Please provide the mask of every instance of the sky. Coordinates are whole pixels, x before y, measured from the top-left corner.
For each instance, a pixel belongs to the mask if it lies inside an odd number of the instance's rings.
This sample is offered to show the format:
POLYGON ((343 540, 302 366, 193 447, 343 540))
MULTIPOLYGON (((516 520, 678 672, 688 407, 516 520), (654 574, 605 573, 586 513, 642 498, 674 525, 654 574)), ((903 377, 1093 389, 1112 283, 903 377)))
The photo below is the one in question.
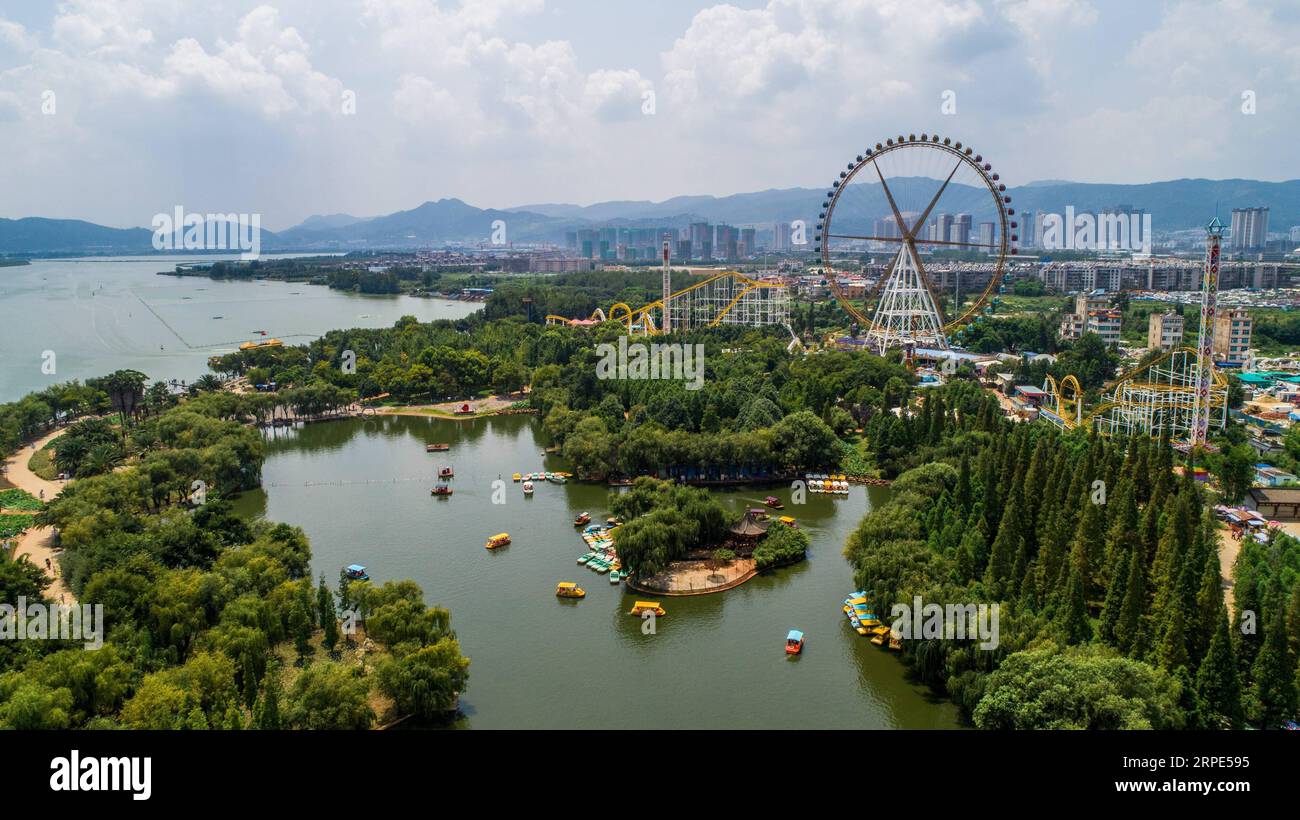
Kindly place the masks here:
POLYGON ((892 135, 936 131, 978 148, 1011 186, 1041 179, 1131 183, 1193 177, 1285 180, 1300 177, 1300 2, 1284 0, 773 0, 719 4, 684 0, 271 0, 267 2, 152 0, 0 1, 0 216, 78 218, 119 227, 148 225, 156 212, 258 213, 269 230, 286 229, 312 214, 378 215, 451 196, 481 207, 649 199, 825 185, 860 151, 892 135))

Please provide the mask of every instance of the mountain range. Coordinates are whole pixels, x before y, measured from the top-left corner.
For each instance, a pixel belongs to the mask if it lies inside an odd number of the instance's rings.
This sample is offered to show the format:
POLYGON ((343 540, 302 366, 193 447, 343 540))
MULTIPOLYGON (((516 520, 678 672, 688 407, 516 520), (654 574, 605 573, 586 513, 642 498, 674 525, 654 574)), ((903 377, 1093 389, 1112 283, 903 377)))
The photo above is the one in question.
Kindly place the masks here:
MULTIPOLYGON (((412 209, 374 217, 359 217, 347 214, 315 215, 282 232, 262 231, 263 252, 392 249, 488 242, 497 219, 505 223, 508 243, 563 242, 566 232, 586 228, 618 226, 683 228, 697 221, 768 227, 773 223, 802 219, 815 223, 826 189, 787 188, 720 196, 682 196, 662 201, 607 201, 584 206, 561 203, 539 203, 504 209, 482 209, 453 198, 428 201, 412 209)), ((1006 190, 1017 210, 1063 213, 1068 205, 1078 212, 1093 212, 1123 206, 1151 213, 1156 233, 1201 228, 1216 214, 1227 223, 1233 207, 1269 206, 1271 231, 1284 231, 1300 223, 1300 180, 1284 181, 1183 179, 1132 185, 1041 181, 1006 190)), ((112 228, 80 220, 28 217, 0 220, 0 255, 84 255, 154 253, 149 228, 112 228)), ((870 226, 870 221, 888 212, 888 204, 878 185, 861 185, 856 200, 843 199, 836 217, 870 226)), ((979 188, 954 184, 945 194, 944 207, 948 212, 976 211, 989 195, 979 188)), ((896 199, 924 203, 936 183, 926 178, 903 178, 890 184, 896 199)))

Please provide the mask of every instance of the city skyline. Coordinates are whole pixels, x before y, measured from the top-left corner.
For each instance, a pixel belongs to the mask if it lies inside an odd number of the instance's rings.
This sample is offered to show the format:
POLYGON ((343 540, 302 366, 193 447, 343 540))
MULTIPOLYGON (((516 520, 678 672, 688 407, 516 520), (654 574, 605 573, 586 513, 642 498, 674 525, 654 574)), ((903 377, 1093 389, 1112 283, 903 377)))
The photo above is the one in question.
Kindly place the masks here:
POLYGON ((498 209, 529 203, 584 203, 800 187, 829 176, 854 152, 901 129, 948 132, 982 148, 1015 184, 1051 179, 1134 183, 1183 178, 1286 180, 1298 174, 1278 164, 1298 120, 1291 90, 1300 62, 1289 46, 1300 32, 1300 13, 1280 2, 1244 5, 1237 0, 1190 0, 1138 7, 1106 0, 938 0, 929 3, 780 1, 718 5, 680 0, 636 8, 531 0, 514 3, 338 2, 328 15, 301 1, 243 2, 218 9, 147 0, 118 4, 73 0, 51 9, 0 5, 0 137, 10 149, 0 180, 7 193, 0 216, 45 215, 126 227, 181 203, 191 210, 264 213, 268 229, 281 230, 320 213, 380 214, 444 196, 498 209), (1209 21, 1225 15, 1234 25, 1215 28, 1209 21))

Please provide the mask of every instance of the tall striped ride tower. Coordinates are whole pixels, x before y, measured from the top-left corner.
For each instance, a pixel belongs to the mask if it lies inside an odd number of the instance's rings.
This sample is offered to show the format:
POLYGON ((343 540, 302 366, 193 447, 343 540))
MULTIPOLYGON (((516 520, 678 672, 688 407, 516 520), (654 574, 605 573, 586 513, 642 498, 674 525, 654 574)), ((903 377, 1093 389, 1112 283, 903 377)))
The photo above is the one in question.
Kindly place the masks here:
POLYGON ((1189 443, 1193 446, 1201 446, 1206 442, 1211 406, 1210 394, 1213 382, 1213 348, 1214 326, 1217 309, 1217 295, 1219 278, 1221 241, 1224 227, 1216 216, 1207 227, 1206 251, 1202 287, 1202 295, 1196 368, 1195 397, 1189 443))

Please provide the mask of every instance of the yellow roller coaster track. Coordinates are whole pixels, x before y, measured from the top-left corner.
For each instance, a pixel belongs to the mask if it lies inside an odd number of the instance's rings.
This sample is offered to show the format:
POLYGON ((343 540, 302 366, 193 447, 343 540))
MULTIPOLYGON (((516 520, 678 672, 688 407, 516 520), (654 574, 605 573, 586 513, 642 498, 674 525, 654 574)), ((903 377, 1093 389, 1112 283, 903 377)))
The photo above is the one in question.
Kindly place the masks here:
MULTIPOLYGON (((1125 402, 1113 400, 1104 401, 1085 415, 1081 414, 1083 392, 1077 379, 1071 373, 1061 380, 1060 384, 1049 374, 1046 379, 1044 389, 1053 400, 1058 411, 1069 405, 1073 413, 1058 412, 1057 416, 1068 429, 1084 424, 1114 408, 1124 406, 1125 402), (1074 397, 1065 396, 1066 386, 1073 386, 1074 397)), ((1127 382, 1130 386, 1159 393, 1194 393, 1195 384, 1178 385, 1136 381, 1136 377, 1168 360, 1177 353, 1197 354, 1196 350, 1188 345, 1173 348, 1149 362, 1137 366, 1102 386, 1102 392, 1111 394, 1127 382)), ((1227 377, 1217 368, 1213 368, 1214 388, 1225 389, 1228 385, 1227 377)))
MULTIPOLYGON (((616 321, 624 324, 630 335, 638 325, 642 333, 658 335, 665 306, 662 298, 635 309, 622 302, 613 304, 608 313, 598 307, 589 318, 601 321, 616 321), (654 317, 658 310, 659 321, 654 317)), ((759 289, 783 289, 784 285, 755 280, 734 271, 724 271, 673 293, 667 298, 670 302, 725 279, 731 278, 742 287, 719 312, 708 320, 706 327, 717 327, 745 296, 759 289)), ((569 322, 568 318, 549 314, 546 318, 548 323, 569 322)))

